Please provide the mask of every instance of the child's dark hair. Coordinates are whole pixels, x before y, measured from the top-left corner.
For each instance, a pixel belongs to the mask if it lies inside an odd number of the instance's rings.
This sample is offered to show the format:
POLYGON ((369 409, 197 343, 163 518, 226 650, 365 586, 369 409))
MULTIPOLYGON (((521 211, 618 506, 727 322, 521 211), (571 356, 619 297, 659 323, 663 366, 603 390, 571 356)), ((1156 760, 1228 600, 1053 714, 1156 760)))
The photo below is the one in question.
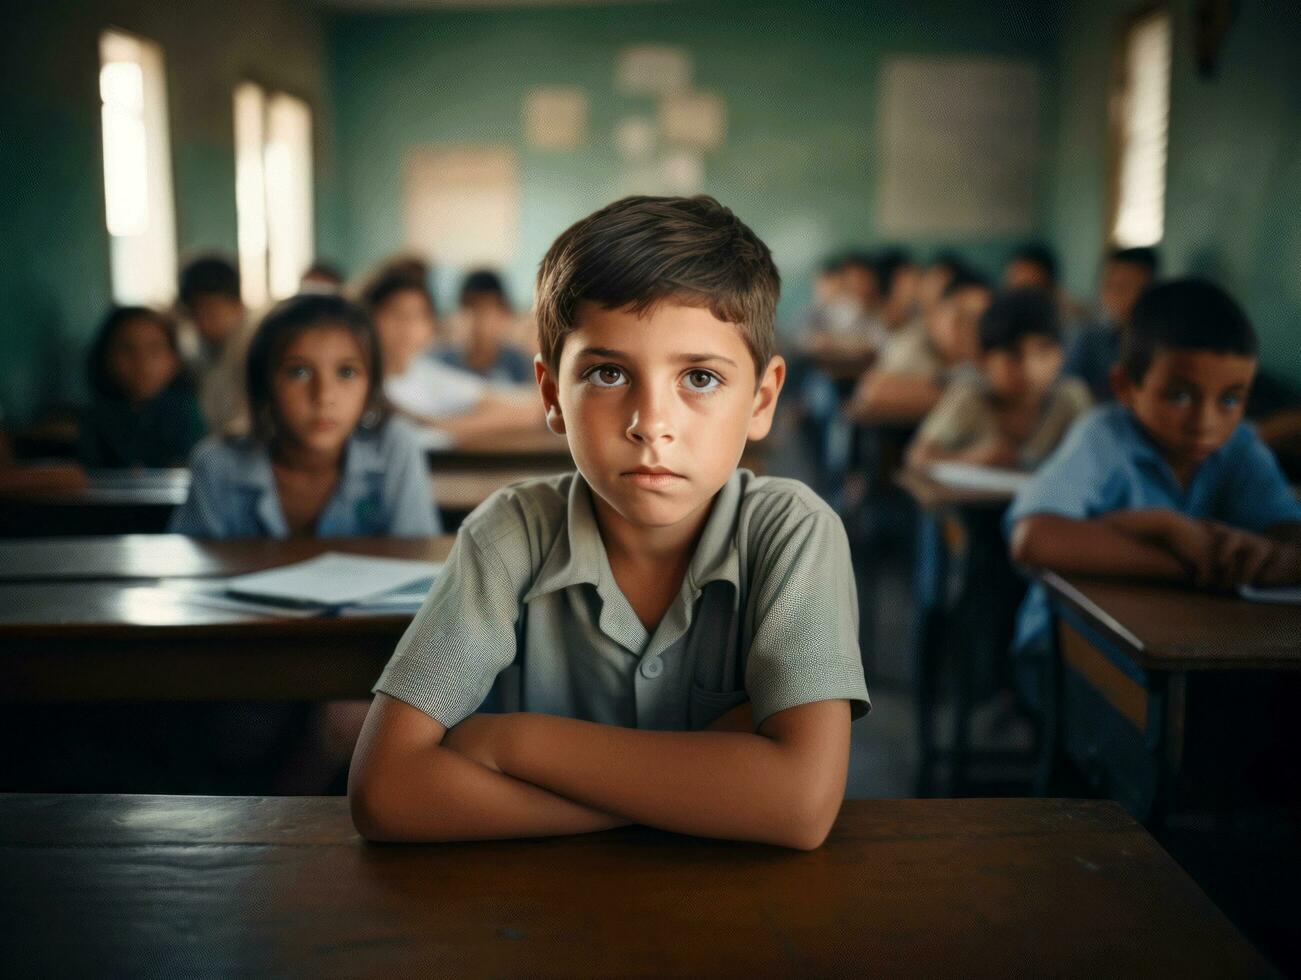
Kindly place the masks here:
POLYGON ((362 308, 338 295, 319 293, 304 293, 282 301, 272 308, 261 321, 251 341, 247 355, 246 378, 253 435, 268 444, 277 438, 280 427, 273 398, 273 375, 285 349, 295 337, 309 330, 322 328, 343 329, 353 336, 361 351, 368 375, 368 392, 362 419, 363 426, 374 427, 384 420, 388 412, 382 389, 382 363, 377 335, 369 316, 362 308))
POLYGON ((437 307, 421 265, 414 260, 400 260, 386 265, 377 270, 362 288, 360 298, 367 311, 373 315, 377 309, 399 292, 414 291, 422 295, 428 304, 431 314, 437 317, 437 307))
POLYGON ((689 198, 633 196, 616 201, 575 224, 560 235, 542 260, 537 281, 536 320, 543 359, 554 370, 558 365, 564 338, 575 328, 579 302, 591 301, 607 309, 629 308, 639 315, 667 298, 705 307, 718 319, 738 325, 756 365, 756 375, 761 377, 774 353, 774 320, 781 281, 767 246, 731 211, 707 195, 689 198))
POLYGON ((926 264, 927 268, 941 268, 946 270, 955 277, 962 273, 967 273, 971 272, 970 268, 959 254, 951 250, 944 249, 935 253, 926 264))
POLYGON ((241 297, 241 284, 238 269, 229 259, 221 255, 212 254, 197 257, 186 264, 180 274, 178 291, 181 304, 191 309, 196 299, 205 295, 218 295, 239 301, 241 297))
POLYGON ((1035 265, 1042 269, 1048 279, 1055 282, 1057 280, 1059 267, 1055 252, 1046 244, 1039 242, 1030 242, 1022 245, 1015 250, 1009 258, 1007 264, 1014 262, 1025 262, 1035 265))
POLYGON ((1121 364, 1134 383, 1141 383, 1157 353, 1162 350, 1193 350, 1248 357, 1256 357, 1258 349, 1257 337, 1245 313, 1227 292, 1211 282, 1196 278, 1183 278, 1151 287, 1144 292, 1136 304, 1122 345, 1121 364))
POLYGON ((1059 343, 1061 335, 1059 315, 1055 302, 1038 289, 1018 289, 996 296, 979 320, 980 345, 983 352, 1014 349, 1024 337, 1043 336, 1059 343))
POLYGON ((345 278, 340 267, 327 261, 315 261, 302 273, 302 278, 313 277, 325 279, 339 286, 343 285, 345 278))
POLYGON ((459 295, 459 303, 463 306, 477 297, 491 297, 508 310, 512 307, 501 277, 495 271, 488 269, 478 269, 467 274, 462 283, 459 295))
POLYGON ((895 279, 900 271, 914 265, 913 259, 906 250, 899 248, 888 248, 877 255, 875 262, 876 274, 882 296, 889 296, 895 285, 895 279))
POLYGON ((164 335, 173 353, 180 359, 176 324, 171 318, 159 311, 145 306, 113 306, 100 323, 89 351, 87 360, 90 388, 96 396, 110 400, 124 398, 123 393, 118 383, 110 374, 107 363, 108 353, 118 332, 131 322, 138 320, 146 320, 157 325, 164 335))
POLYGON ((964 267, 958 267, 941 293, 941 297, 946 299, 961 291, 972 288, 979 288, 992 291, 990 283, 986 278, 964 267))
POLYGON ((1159 272, 1159 256, 1156 250, 1150 247, 1135 247, 1121 248, 1117 247, 1109 250, 1106 256, 1106 261, 1110 263, 1121 263, 1135 265, 1141 267, 1154 277, 1159 272))

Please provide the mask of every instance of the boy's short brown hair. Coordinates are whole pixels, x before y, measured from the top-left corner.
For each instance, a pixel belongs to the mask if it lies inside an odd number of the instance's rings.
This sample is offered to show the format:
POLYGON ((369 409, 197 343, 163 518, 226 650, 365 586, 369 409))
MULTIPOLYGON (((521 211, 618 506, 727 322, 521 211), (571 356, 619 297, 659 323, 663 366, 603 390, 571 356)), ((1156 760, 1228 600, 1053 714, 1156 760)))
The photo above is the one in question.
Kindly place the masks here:
POLYGON ((578 303, 589 300, 609 309, 629 308, 639 315, 667 298, 708 309, 716 318, 739 326, 756 365, 756 378, 761 377, 774 353, 774 319, 781 281, 767 246, 733 213, 710 196, 688 198, 633 196, 620 199, 571 226, 556 239, 541 263, 537 284, 536 315, 542 359, 554 370, 558 365, 565 336, 575 329, 578 303))

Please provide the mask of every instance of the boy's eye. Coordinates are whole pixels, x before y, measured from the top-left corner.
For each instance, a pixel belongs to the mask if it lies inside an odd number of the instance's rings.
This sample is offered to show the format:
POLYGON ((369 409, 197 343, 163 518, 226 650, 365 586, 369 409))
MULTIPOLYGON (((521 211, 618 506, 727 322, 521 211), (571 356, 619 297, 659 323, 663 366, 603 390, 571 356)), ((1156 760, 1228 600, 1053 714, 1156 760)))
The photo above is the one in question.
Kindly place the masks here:
POLYGON ((311 369, 304 365, 293 365, 288 368, 286 372, 287 376, 292 379, 304 379, 311 376, 311 369))
POLYGON ((613 365, 600 365, 590 370, 584 375, 584 379, 590 381, 598 388, 610 388, 620 386, 626 378, 622 369, 613 365))
POLYGON ((1226 408, 1235 408, 1241 403, 1242 399, 1240 395, 1236 394, 1226 394, 1221 399, 1221 405, 1226 408))
POLYGON ((1165 399, 1171 403, 1177 405, 1182 406, 1190 404, 1192 400, 1192 396, 1190 392, 1177 390, 1166 392, 1165 399))
POLYGON ((355 366, 346 365, 340 367, 338 371, 338 375, 340 378, 349 379, 359 376, 360 373, 355 366))
POLYGON ((697 392, 712 391, 721 385, 721 380, 711 372, 697 369, 687 372, 685 379, 688 389, 697 392))

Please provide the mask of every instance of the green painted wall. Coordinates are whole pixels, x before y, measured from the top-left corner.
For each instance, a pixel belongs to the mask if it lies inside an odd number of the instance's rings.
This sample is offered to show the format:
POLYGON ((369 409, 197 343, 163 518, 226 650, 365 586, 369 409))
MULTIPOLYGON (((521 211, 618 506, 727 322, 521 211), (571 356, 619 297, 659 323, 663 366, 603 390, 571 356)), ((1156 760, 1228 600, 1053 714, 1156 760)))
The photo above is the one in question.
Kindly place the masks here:
POLYGON ((317 242, 324 253, 336 252, 339 239, 331 113, 326 112, 323 27, 315 9, 292 0, 233 0, 207 5, 151 0, 47 0, 25 5, 0 42, 5 71, 0 76, 0 101, 6 112, 0 131, 0 181, 6 200, 0 255, 0 406, 9 422, 24 422, 42 407, 84 396, 82 361, 87 340, 111 298, 108 242, 105 228, 98 92, 98 34, 109 26, 127 30, 162 44, 167 75, 178 243, 181 252, 212 248, 234 251, 236 240, 231 92, 237 82, 248 77, 302 96, 316 108, 317 242))
MULTIPOLYGON (((876 244, 873 222, 878 150, 874 142, 878 74, 889 55, 976 54, 1034 59, 1044 70, 1045 103, 1053 90, 1051 74, 1057 51, 1057 3, 992 2, 978 5, 938 2, 793 3, 786 0, 692 0, 685 2, 587 7, 333 15, 328 28, 349 268, 357 272, 403 246, 401 171, 405 150, 419 143, 477 141, 511 144, 519 153, 521 188, 520 244, 509 274, 516 297, 527 302, 538 261, 558 231, 618 195, 621 165, 609 134, 624 115, 653 113, 653 100, 619 95, 612 90, 618 51, 630 43, 660 43, 684 46, 694 58, 693 85, 721 93, 727 102, 728 139, 723 151, 707 158, 704 189, 731 207, 773 247, 786 285, 780 315, 788 319, 809 300, 809 271, 826 252, 853 244, 876 244), (530 87, 549 84, 581 85, 590 96, 589 146, 574 152, 537 152, 524 146, 521 105, 530 87)), ((1013 242, 1004 236, 962 242, 974 260, 995 268, 1013 242)), ((441 270, 440 295, 451 297, 456 270, 441 270)), ((924 251, 936 242, 912 242, 924 251)))
MULTIPOLYGON (((1218 279, 1244 303, 1261 336, 1263 364, 1301 384, 1301 3, 1242 0, 1222 52, 1218 76, 1210 80, 1198 76, 1193 59, 1194 0, 1175 0, 1173 7, 1175 39, 1172 78, 1165 238, 1160 247, 1168 274, 1200 273, 1218 279)), ((1063 16, 1058 142, 1053 154, 1052 229, 1064 257, 1069 287, 1084 294, 1093 291, 1098 257, 1104 246, 1106 99, 1113 47, 1124 17, 1139 4, 1114 0, 1071 0, 1063 16)))

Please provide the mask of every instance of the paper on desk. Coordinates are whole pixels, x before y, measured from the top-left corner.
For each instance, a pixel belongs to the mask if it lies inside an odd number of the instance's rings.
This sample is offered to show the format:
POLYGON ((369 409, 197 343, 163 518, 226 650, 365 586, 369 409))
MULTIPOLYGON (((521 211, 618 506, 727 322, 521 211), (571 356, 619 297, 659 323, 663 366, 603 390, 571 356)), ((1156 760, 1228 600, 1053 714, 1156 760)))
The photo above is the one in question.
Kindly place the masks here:
POLYGON ((330 607, 358 604, 420 584, 427 590, 428 584, 441 568, 441 563, 328 552, 308 560, 265 571, 234 577, 225 582, 228 594, 270 602, 330 607))
POLYGON ((1260 588, 1244 585, 1239 588, 1240 596, 1251 601, 1262 602, 1292 604, 1301 604, 1301 586, 1289 586, 1260 588))
POLYGON ((938 462, 930 465, 928 475, 936 482, 955 489, 978 491, 1001 492, 1015 494, 1031 477, 1030 473, 959 462, 938 462))

